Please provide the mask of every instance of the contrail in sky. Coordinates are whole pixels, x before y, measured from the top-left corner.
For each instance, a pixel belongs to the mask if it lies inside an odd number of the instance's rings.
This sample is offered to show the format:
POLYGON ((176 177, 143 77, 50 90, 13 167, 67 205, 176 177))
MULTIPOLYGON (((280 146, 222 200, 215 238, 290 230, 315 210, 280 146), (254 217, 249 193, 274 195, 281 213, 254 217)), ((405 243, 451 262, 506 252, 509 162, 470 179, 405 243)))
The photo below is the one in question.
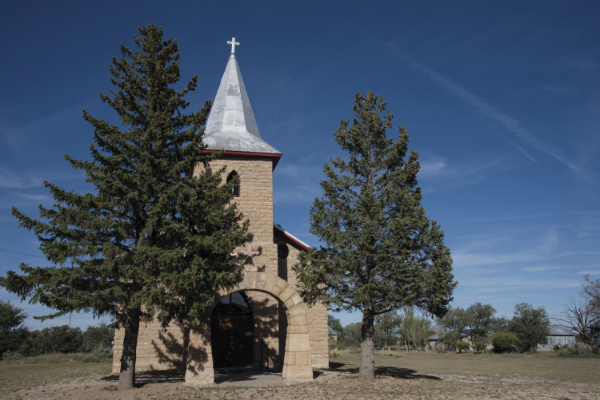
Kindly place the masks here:
MULTIPOLYGON (((554 146, 543 142, 536 138, 528 131, 522 127, 517 120, 503 113, 477 95, 464 88, 461 84, 443 76, 428 66, 416 61, 409 56, 399 55, 399 57, 405 60, 414 68, 426 74, 441 86, 469 103, 480 110, 489 117, 501 123, 507 129, 532 146, 556 159, 576 172, 584 172, 579 166, 566 158, 560 150, 554 146)), ((521 148, 517 146, 526 156, 535 161, 532 157, 521 148)))
POLYGON ((523 148, 512 141, 509 142, 514 145, 519 151, 523 153, 523 154, 534 162, 537 163, 537 162, 530 154, 526 152, 523 148))

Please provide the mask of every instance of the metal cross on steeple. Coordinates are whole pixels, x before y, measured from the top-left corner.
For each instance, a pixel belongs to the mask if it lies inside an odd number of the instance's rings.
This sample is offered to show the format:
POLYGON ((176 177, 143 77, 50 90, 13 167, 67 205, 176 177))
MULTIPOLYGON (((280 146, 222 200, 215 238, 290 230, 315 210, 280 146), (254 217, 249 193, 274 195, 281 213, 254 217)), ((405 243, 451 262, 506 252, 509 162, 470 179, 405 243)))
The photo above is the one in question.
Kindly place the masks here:
POLYGON ((235 37, 232 37, 232 40, 226 43, 231 45, 231 54, 233 55, 235 52, 235 46, 239 45, 240 43, 235 41, 235 37))

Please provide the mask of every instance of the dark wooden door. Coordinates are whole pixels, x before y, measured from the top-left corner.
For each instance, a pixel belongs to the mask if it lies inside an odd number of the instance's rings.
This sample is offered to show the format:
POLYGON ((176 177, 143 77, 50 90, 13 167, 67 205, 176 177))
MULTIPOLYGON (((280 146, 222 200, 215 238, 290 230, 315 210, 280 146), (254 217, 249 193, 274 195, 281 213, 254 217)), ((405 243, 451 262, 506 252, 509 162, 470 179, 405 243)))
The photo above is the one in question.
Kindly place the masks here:
POLYGON ((219 314, 213 313, 211 320, 212 354, 213 356, 214 368, 251 367, 253 363, 253 318, 252 314, 219 314))

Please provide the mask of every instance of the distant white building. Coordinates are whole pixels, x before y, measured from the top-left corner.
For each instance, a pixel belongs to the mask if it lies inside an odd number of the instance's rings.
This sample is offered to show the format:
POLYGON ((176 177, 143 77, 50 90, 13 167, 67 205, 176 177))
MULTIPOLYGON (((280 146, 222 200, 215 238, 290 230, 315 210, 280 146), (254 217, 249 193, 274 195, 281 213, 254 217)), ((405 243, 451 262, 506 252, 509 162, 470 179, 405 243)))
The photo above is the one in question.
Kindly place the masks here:
POLYGON ((538 351, 550 351, 554 350, 554 346, 557 345, 564 346, 562 345, 574 346, 576 343, 575 334, 570 330, 566 328, 560 326, 554 325, 550 325, 550 336, 547 336, 547 344, 537 344, 538 351))

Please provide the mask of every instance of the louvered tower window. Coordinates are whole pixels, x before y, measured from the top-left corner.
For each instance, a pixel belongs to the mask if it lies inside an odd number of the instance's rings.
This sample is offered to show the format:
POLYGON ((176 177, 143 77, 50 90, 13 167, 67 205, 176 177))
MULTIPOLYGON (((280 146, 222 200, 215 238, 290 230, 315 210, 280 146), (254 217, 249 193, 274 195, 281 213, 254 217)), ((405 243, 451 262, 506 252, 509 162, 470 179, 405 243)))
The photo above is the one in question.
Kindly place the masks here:
POLYGON ((236 182, 233 187, 232 189, 232 193, 235 197, 239 197, 240 193, 240 181, 238 173, 234 170, 229 174, 227 178, 227 182, 228 184, 233 180, 237 181, 236 182))

